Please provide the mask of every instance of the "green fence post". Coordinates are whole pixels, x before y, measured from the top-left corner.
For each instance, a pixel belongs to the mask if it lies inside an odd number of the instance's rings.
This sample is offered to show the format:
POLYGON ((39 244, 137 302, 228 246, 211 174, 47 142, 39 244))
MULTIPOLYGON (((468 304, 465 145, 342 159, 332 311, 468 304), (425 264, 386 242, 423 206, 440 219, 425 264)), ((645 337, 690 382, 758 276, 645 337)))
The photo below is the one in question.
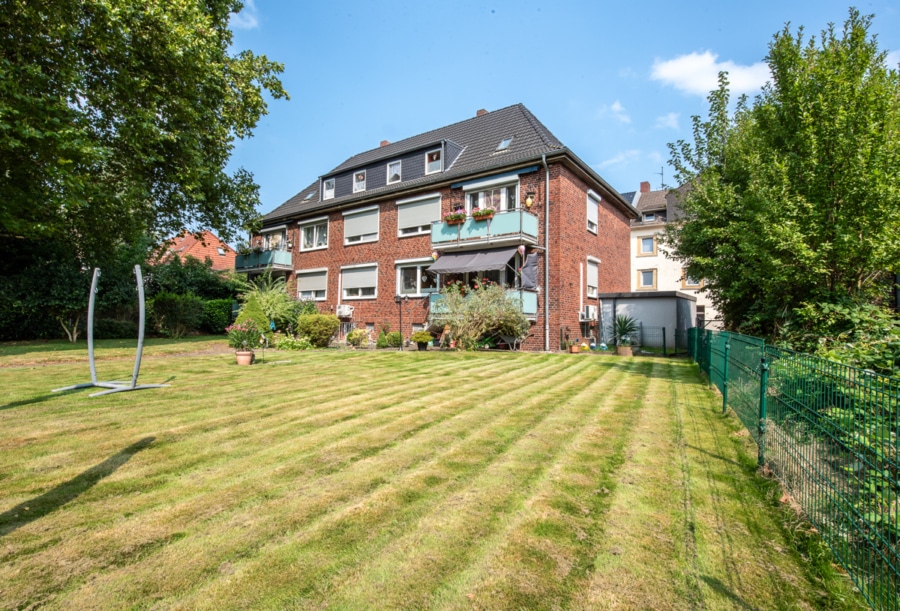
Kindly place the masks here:
POLYGON ((707 351, 706 360, 707 366, 708 388, 711 389, 712 387, 712 342, 713 340, 712 335, 712 331, 708 330, 706 332, 707 341, 706 344, 707 351))
POLYGON ((729 372, 729 362, 730 340, 727 336, 724 348, 723 382, 723 400, 722 413, 725 414, 727 410, 728 394, 728 388, 729 384, 728 380, 729 372))
POLYGON ((663 340, 663 357, 667 356, 666 334, 666 328, 664 327, 662 328, 663 340))
POLYGON ((765 463, 765 436, 766 430, 767 408, 766 402, 767 396, 768 377, 769 367, 764 354, 761 358, 760 390, 759 399, 758 445, 758 466, 762 467, 765 463))

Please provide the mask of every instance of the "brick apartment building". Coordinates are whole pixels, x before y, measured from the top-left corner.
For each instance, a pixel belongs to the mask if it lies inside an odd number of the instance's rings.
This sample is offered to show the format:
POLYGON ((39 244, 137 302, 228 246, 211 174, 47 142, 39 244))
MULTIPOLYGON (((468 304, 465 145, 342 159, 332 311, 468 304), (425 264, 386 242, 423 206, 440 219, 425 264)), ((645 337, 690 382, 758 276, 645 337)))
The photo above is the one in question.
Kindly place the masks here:
POLYGON ((263 229, 250 240, 257 252, 236 257, 236 269, 253 274, 269 269, 296 283, 298 297, 317 301, 320 311, 335 313, 348 326, 377 330, 386 323, 406 337, 413 331, 427 326, 430 309, 440 306, 439 288, 456 279, 469 283, 480 277, 508 286, 510 297, 519 300, 533 327, 522 347, 532 350, 558 350, 561 336, 584 338, 596 334, 599 293, 630 290, 630 222, 639 215, 627 201, 562 143, 521 104, 491 112, 481 111, 473 118, 361 153, 325 174, 263 218, 263 229), (495 211, 491 219, 478 219, 472 211, 492 207, 495 211), (444 215, 461 209, 465 217, 457 224, 444 219, 444 215))

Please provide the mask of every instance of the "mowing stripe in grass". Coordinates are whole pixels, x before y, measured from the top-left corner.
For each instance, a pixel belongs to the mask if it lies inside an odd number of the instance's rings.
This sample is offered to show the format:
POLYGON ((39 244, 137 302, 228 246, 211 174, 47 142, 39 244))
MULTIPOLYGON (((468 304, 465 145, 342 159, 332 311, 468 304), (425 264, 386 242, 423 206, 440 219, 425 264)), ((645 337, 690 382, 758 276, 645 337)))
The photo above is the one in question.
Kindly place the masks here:
MULTIPOLYGON (((604 378, 591 382, 578 393, 561 401, 552 415, 509 451, 510 459, 497 463, 476 479, 461 495, 465 503, 457 509, 450 500, 436 507, 401 538, 353 572, 352 581, 324 600, 330 607, 365 609, 371 600, 381 600, 386 608, 456 607, 513 608, 550 608, 564 603, 573 584, 584 579, 598 535, 596 524, 606 500, 596 493, 622 459, 621 449, 628 437, 642 382, 640 375, 644 364, 615 362, 617 382, 614 388, 604 378)), ((579 375, 593 376, 588 369, 579 375)))
MULTIPOLYGON (((555 414, 566 401, 582 392, 594 379, 586 380, 583 372, 591 364, 577 363, 567 368, 569 379, 553 386, 554 390, 518 403, 487 426, 445 450, 417 468, 399 473, 373 492, 350 501, 318 522, 295 525, 304 530, 293 532, 263 549, 253 558, 236 566, 230 580, 217 580, 188 600, 190 604, 214 607, 227 600, 242 606, 298 604, 303 597, 320 598, 334 581, 346 578, 345 571, 353 571, 360 560, 374 555, 397 537, 410 529, 421 516, 432 512, 432 506, 452 500, 462 506, 454 511, 466 511, 463 491, 470 490, 471 482, 489 480, 492 484, 486 494, 500 489, 499 473, 514 477, 524 486, 541 469, 542 460, 555 454, 559 441, 573 433, 555 414), (268 592, 252 591, 245 585, 264 578, 269 584, 268 592)), ((610 385, 619 383, 623 376, 615 375, 610 385)), ((506 507, 508 498, 500 503, 506 507)))
MULTIPOLYGON (((227 508, 236 506, 241 511, 225 526, 234 532, 233 540, 221 542, 225 558, 229 558, 228 549, 233 546, 237 549, 250 549, 278 533, 279 524, 282 529, 286 518, 289 522, 288 529, 301 526, 311 516, 306 510, 311 509, 321 512, 340 502, 353 502, 353 495, 367 492, 383 484, 389 472, 372 465, 372 461, 366 461, 364 473, 359 473, 360 469, 352 469, 337 474, 332 478, 347 490, 336 498, 337 493, 327 486, 321 490, 314 490, 312 500, 303 498, 297 499, 298 506, 296 515, 284 516, 293 512, 288 509, 271 513, 274 504, 283 504, 286 499, 260 502, 271 495, 276 499, 279 495, 273 493, 270 485, 247 481, 248 490, 244 491, 239 485, 215 490, 214 494, 199 492, 197 502, 204 506, 197 510, 202 512, 206 506, 220 503, 227 506, 216 516, 217 520, 227 518, 227 508), (271 517, 262 524, 255 524, 256 520, 246 515, 252 512, 271 517), (249 500, 251 505, 243 506, 240 498, 230 500, 228 495, 239 495, 249 500), (251 537, 244 536, 247 521, 254 522, 251 537), (272 530, 266 530, 270 522, 272 530)), ((153 522, 168 523, 171 528, 180 528, 182 521, 177 515, 151 515, 140 517, 142 521, 149 520, 153 522)), ((459 408, 466 407, 466 411, 480 403, 460 394, 447 394, 447 401, 459 408)), ((521 387, 509 395, 509 404, 498 404, 498 413, 526 397, 532 389, 521 387)), ((436 436, 426 442, 428 446, 416 449, 423 456, 413 455, 414 462, 419 462, 428 456, 432 447, 438 447, 442 441, 436 436)), ((468 434, 465 419, 452 423, 456 430, 447 435, 448 440, 455 440, 468 434)), ((165 533, 156 533, 139 525, 134 518, 125 523, 135 522, 134 531, 144 533, 151 537, 165 536, 165 533)), ((201 541, 197 552, 200 557, 208 554, 210 547, 219 547, 218 543, 207 544, 201 541)), ((175 553, 179 552, 179 548, 192 542, 188 538, 173 546, 175 553)), ((175 489, 168 491, 175 497, 182 498, 185 491, 175 489)), ((106 545, 99 545, 98 556, 110 552, 106 545)), ((565 376, 557 361, 557 375, 561 381, 565 376)), ((186 527, 190 530, 190 521, 195 515, 187 515, 183 517, 187 523, 186 527)), ((476 411, 475 417, 483 419, 489 412, 476 411)), ((160 578, 152 569, 148 577, 150 581, 160 578)), ((546 375, 541 375, 539 380, 556 381, 546 375)), ((194 503, 186 499, 180 505, 190 506, 194 503)), ((306 489, 319 488, 318 484, 309 484, 306 489)), ((169 563, 162 558, 162 571, 169 563)), ((219 537, 217 532, 212 539, 221 539, 229 537, 219 537)), ((196 575, 193 570, 187 568, 186 573, 196 575)), ((401 463, 397 466, 401 470, 407 466, 401 463)), ((137 576, 132 572, 129 582, 137 576)), ((241 461, 234 468, 240 469, 241 461)), ((194 563, 185 563, 192 568, 194 563)), ((301 495, 308 491, 302 490, 301 495)), ((535 381, 534 386, 540 385, 535 381)), ((215 571, 214 563, 211 568, 215 571)), ((98 547, 93 544, 89 547, 98 547)))

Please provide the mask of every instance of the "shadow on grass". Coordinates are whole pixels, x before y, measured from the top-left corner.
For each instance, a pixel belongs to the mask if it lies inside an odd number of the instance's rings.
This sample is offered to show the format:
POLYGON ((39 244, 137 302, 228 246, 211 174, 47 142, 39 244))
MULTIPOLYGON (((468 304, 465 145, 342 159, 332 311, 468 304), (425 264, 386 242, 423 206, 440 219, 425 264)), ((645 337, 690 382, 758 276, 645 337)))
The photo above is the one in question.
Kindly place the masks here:
POLYGON ((738 608, 746 610, 759 611, 758 608, 748 603, 729 589, 719 580, 713 577, 706 575, 702 575, 701 578, 713 591, 728 599, 738 608))
POLYGON ((142 439, 70 480, 59 485, 41 496, 19 504, 0 515, 0 538, 25 525, 55 511, 76 498, 91 488, 104 478, 110 475, 127 462, 135 454, 147 448, 156 438, 151 436, 142 439))
POLYGON ((0 411, 2 411, 15 408, 44 402, 60 395, 56 395, 46 394, 48 395, 40 395, 29 399, 25 399, 8 403, 4 405, 0 405, 0 411))

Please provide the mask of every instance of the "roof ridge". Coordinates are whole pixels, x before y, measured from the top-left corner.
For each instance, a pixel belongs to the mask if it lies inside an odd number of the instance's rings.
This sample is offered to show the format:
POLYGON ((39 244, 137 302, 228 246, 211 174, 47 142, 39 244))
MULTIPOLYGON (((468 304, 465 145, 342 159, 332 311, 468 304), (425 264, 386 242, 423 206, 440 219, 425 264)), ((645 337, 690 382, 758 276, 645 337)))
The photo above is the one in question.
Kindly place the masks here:
MULTIPOLYGON (((434 132, 439 132, 453 128, 464 123, 477 120, 496 113, 518 107, 523 107, 521 103, 517 103, 502 108, 487 112, 483 115, 478 115, 457 121, 453 123, 419 133, 402 139, 384 146, 373 147, 350 156, 331 170, 344 166, 355 158, 389 147, 393 147, 414 139, 422 137, 434 132)), ((541 135, 542 141, 544 138, 543 133, 541 135)), ((384 155, 389 157, 391 155, 384 155)))
POLYGON ((516 105, 525 118, 531 125, 539 135, 544 145, 550 148, 564 148, 564 146, 554 135, 553 137, 556 141, 556 143, 550 141, 548 137, 549 131, 533 114, 530 110, 521 103, 516 104, 516 105))

